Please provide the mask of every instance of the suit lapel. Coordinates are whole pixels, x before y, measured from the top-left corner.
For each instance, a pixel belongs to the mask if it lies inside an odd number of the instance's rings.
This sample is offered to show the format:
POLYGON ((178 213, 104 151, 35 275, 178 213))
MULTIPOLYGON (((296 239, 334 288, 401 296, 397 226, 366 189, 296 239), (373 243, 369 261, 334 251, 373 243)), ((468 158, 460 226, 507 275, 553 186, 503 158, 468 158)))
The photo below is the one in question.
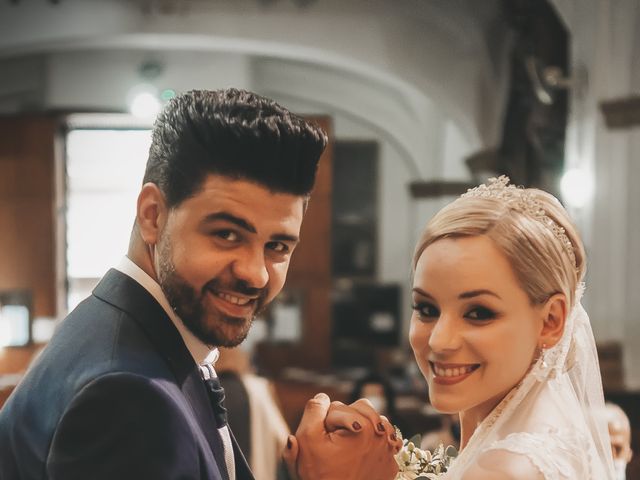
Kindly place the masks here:
POLYGON ((137 282, 121 272, 111 268, 92 292, 96 297, 129 313, 146 334, 160 355, 164 358, 174 375, 180 388, 188 402, 215 458, 217 465, 224 465, 224 449, 216 425, 211 405, 197 366, 175 326, 162 307, 148 291, 137 282))
POLYGON ((142 329, 156 349, 159 355, 163 357, 181 385, 192 371, 197 371, 197 367, 175 326, 162 307, 148 291, 137 282, 128 276, 114 269, 110 269, 92 292, 95 296, 130 314, 142 329))

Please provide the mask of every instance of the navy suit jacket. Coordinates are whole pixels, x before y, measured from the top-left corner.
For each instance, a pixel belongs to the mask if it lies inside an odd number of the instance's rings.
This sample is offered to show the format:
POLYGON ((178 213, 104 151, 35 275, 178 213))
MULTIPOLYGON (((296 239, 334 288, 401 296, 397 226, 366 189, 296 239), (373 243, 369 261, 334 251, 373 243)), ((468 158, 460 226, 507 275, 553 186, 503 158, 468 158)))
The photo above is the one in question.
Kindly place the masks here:
MULTIPOLYGON (((32 366, 0 412, 0 480, 32 479, 95 480, 104 479, 168 480, 187 479, 222 479, 218 465, 224 465, 223 448, 218 435, 211 405, 197 366, 167 314, 157 302, 140 284, 119 271, 110 270, 100 282, 91 296, 80 304, 62 323, 50 342, 32 366)), ((237 480, 254 480, 249 468, 233 437, 237 480)))

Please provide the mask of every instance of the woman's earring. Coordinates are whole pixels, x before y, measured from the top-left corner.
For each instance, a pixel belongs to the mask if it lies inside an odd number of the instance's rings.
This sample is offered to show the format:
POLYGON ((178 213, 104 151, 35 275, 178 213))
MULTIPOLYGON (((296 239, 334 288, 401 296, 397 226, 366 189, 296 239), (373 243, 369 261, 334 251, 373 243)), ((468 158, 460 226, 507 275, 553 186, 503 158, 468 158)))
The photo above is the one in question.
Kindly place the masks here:
POLYGON ((535 368, 533 370, 535 378, 539 381, 544 381, 548 378, 549 372, 549 367, 546 360, 546 351, 547 345, 543 343, 541 346, 537 347, 537 355, 535 368))

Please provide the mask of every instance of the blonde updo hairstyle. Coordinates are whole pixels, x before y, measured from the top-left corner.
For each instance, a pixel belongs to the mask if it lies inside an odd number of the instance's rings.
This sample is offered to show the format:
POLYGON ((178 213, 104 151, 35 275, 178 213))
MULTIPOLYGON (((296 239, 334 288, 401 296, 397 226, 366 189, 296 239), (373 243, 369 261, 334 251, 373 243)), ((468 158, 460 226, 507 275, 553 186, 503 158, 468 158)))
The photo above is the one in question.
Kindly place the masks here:
POLYGON ((547 217, 564 229, 567 237, 571 243, 575 259, 575 265, 565 247, 549 227, 533 216, 499 198, 475 197, 461 197, 440 210, 428 223, 416 247, 413 259, 413 272, 423 251, 438 239, 479 236, 483 235, 490 238, 508 260, 521 286, 533 304, 541 304, 557 293, 565 294, 570 309, 574 305, 576 288, 583 279, 586 268, 584 246, 566 211, 555 197, 539 189, 523 189, 526 193, 539 202, 547 217))

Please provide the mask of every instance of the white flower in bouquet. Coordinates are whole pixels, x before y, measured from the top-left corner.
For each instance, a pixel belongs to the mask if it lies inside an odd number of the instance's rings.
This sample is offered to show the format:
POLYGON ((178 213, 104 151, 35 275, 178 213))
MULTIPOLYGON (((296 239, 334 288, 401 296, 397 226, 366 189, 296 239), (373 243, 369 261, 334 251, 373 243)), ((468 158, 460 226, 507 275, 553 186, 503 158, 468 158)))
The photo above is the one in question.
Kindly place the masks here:
POLYGON ((457 454, 457 450, 452 446, 444 447, 443 443, 432 452, 418 448, 416 445, 420 445, 421 437, 418 435, 409 440, 404 439, 402 448, 395 456, 399 469, 398 473, 395 480, 433 480, 446 473, 457 454))

